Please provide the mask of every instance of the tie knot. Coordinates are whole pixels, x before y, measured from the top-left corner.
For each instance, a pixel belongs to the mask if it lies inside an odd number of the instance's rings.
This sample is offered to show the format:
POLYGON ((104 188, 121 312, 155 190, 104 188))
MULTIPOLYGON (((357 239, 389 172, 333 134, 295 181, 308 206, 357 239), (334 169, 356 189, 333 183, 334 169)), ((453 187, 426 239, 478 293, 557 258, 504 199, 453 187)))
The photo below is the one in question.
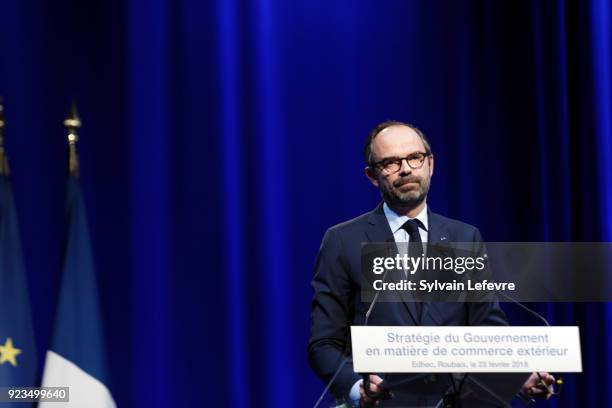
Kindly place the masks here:
POLYGON ((412 219, 407 221, 407 222, 403 224, 402 228, 408 232, 408 234, 418 233, 421 222, 417 219, 412 219))

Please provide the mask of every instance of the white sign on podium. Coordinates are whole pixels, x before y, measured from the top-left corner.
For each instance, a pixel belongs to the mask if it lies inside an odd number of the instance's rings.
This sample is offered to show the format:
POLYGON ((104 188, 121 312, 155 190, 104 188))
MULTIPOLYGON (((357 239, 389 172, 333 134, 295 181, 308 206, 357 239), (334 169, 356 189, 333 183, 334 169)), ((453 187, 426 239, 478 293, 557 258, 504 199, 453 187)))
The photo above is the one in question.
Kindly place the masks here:
POLYGON ((528 372, 542 371, 549 372, 582 372, 579 331, 578 326, 366 326, 351 326, 353 363, 355 372, 364 373, 432 373, 439 372, 448 373, 459 372, 463 373, 528 372))

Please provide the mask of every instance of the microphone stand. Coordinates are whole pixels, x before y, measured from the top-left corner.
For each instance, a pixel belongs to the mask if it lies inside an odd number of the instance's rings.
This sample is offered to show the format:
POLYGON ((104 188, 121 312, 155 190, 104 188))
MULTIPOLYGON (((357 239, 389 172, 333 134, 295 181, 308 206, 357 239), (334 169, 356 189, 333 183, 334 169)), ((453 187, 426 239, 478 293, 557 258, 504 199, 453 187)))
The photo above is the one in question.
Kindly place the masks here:
MULTIPOLYGON (((473 375, 465 374, 465 375, 461 382, 458 390, 456 390, 452 393, 448 393, 444 398, 444 408, 450 408, 452 407, 461 408, 461 392, 466 379, 472 382, 485 391, 505 407, 511 408, 511 405, 490 388, 480 381, 477 380, 473 375)), ((544 323, 545 326, 549 327, 551 326, 548 320, 543 316, 534 310, 508 295, 500 291, 496 291, 496 294, 519 306, 521 308, 544 323)), ((525 395, 520 390, 517 394, 520 399, 527 404, 535 403, 534 399, 525 395)))
MULTIPOLYGON (((328 392, 344 366, 352 356, 346 355, 340 362, 334 374, 326 386, 313 407, 314 408, 318 408, 323 399, 328 392)), ((365 317, 364 326, 368 326, 368 321, 373 309, 377 302, 381 291, 377 291, 366 312, 365 317)), ((369 390, 369 375, 364 375, 364 387, 367 380, 365 378, 367 377, 368 388, 366 390, 366 394, 369 390)), ((383 275, 382 282, 384 283, 389 273, 389 269, 387 269, 383 275)), ((389 244, 396 241, 388 239, 385 243, 389 244)), ((350 332, 345 342, 345 343, 349 341, 350 332)))

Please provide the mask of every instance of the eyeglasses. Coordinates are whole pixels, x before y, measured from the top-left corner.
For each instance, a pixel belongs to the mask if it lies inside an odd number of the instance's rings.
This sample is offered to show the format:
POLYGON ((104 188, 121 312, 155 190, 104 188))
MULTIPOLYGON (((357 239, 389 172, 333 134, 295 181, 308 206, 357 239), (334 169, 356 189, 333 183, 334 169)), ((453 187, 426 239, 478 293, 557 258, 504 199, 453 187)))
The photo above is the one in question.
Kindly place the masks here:
POLYGON ((402 158, 396 157, 387 158, 371 164, 372 167, 375 167, 388 174, 392 174, 396 173, 401 169, 403 160, 404 161, 405 159, 408 165, 411 169, 419 169, 422 167, 426 157, 430 156, 432 154, 425 152, 416 152, 402 158))

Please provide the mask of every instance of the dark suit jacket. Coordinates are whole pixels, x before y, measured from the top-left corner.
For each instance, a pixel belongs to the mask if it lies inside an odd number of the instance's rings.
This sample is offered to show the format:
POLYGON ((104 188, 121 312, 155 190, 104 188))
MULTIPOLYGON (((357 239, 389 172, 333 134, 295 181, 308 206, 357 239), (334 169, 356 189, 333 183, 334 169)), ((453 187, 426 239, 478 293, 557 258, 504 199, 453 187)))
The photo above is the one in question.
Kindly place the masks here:
MULTIPOLYGON (((327 384, 345 355, 350 354, 349 334, 351 325, 362 325, 370 303, 361 302, 361 243, 366 242, 394 242, 393 235, 385 216, 381 202, 373 211, 328 229, 323 239, 315 265, 312 285, 314 292, 311 311, 311 334, 308 349, 309 364, 318 376, 327 384)), ((497 303, 425 303, 423 307, 421 325, 427 326, 452 325, 507 325, 506 317, 497 303)), ((444 240, 448 242, 474 242, 476 246, 482 246, 482 240, 478 229, 470 225, 444 217, 429 211, 428 243, 435 243, 444 240)), ((369 320, 368 325, 417 325, 414 304, 408 302, 386 303, 376 303, 369 320)), ((336 379, 331 389, 335 397, 346 397, 352 386, 360 377, 354 371, 350 359, 336 379)))

